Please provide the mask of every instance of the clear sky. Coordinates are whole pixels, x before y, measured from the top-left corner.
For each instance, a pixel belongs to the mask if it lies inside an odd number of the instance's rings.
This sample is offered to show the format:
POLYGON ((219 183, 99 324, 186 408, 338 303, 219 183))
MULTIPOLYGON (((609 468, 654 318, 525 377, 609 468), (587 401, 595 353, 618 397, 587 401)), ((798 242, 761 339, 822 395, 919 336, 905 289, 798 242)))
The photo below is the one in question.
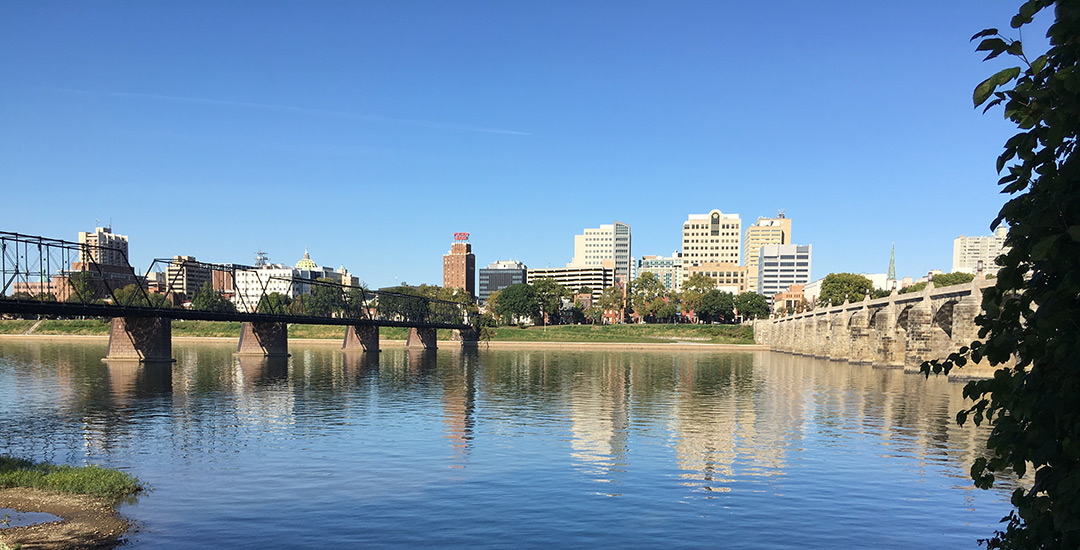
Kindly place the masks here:
MULTIPOLYGON (((607 2, 406 1, 366 2, 2 2, 0 15, 0 230, 70 239, 100 223, 129 236, 132 264, 145 269, 153 258, 182 254, 213 262, 252 263, 255 250, 265 250, 274 262, 295 263, 307 247, 317 264, 345 267, 372 286, 441 282, 441 261, 456 231, 469 231, 479 267, 500 259, 517 259, 532 267, 562 266, 572 258, 574 234, 616 220, 631 224, 634 255, 671 253, 680 247, 681 226, 687 215, 716 209, 740 214, 745 225, 783 209, 793 221, 793 241, 813 245, 813 278, 836 272, 885 272, 894 241, 898 275, 919 277, 931 269, 951 270, 952 239, 961 235, 985 235, 1004 198, 997 191, 994 161, 1013 128, 996 109, 984 115, 972 107, 972 89, 1005 62, 983 62, 968 38, 985 27, 1005 28, 1020 2, 977 0, 919 1, 607 2)), ((1041 32, 1025 32, 1032 45, 1044 42, 1041 32)))

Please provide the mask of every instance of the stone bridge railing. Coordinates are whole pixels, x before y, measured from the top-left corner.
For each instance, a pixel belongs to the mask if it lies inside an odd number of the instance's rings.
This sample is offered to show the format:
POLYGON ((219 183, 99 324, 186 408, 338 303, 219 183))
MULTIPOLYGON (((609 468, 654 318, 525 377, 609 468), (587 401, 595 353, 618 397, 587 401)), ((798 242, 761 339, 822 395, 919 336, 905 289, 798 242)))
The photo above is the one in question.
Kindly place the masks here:
MULTIPOLYGON (((773 350, 817 357, 917 371, 924 360, 941 359, 978 338, 978 327, 973 320, 981 312, 982 291, 994 282, 977 276, 971 283, 938 288, 929 283, 924 291, 906 294, 893 293, 888 297, 817 309, 792 316, 756 321, 754 325, 755 341, 773 350)), ((974 369, 965 369, 968 374, 975 375, 974 369)))

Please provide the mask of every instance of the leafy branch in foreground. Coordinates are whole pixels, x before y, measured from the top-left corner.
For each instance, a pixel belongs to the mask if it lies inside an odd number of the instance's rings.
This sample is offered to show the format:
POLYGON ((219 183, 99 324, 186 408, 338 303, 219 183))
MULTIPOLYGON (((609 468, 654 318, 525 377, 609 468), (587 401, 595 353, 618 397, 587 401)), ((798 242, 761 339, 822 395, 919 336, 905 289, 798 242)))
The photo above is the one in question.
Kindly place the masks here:
POLYGON ((990 228, 1006 223, 1010 228, 995 285, 983 295, 979 339, 943 361, 927 362, 921 369, 928 375, 982 360, 999 367, 992 379, 970 382, 963 392, 974 404, 956 415, 958 423, 987 423, 993 428, 986 442, 989 456, 975 460, 970 473, 977 487, 990 488, 999 474, 1011 471, 1022 478, 1033 470, 1031 486, 1017 488, 1012 495, 1013 511, 1003 520, 1005 527, 986 542, 990 548, 1080 548, 1080 322, 1080 162, 1072 157, 1080 126, 1080 5, 1074 1, 1032 0, 1024 3, 1010 25, 1016 30, 1031 22, 1036 13, 1053 6, 1055 19, 1047 34, 1050 46, 1046 54, 1029 61, 1019 40, 1008 39, 992 28, 974 35, 989 60, 1006 53, 1021 61, 1021 66, 1003 69, 974 88, 974 106, 1004 106, 1004 115, 1022 130, 1007 141, 997 163, 1003 193, 1011 195, 990 228))

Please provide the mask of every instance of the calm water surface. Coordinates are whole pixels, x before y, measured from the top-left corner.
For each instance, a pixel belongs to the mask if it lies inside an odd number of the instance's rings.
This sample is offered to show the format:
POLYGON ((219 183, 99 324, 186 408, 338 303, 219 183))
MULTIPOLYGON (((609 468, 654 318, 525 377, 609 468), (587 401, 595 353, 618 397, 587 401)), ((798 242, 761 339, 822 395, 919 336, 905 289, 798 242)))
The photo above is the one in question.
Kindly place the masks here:
POLYGON ((131 548, 495 547, 975 548, 1008 511, 1008 486, 990 492, 973 489, 966 473, 987 432, 955 427, 953 416, 963 405, 962 384, 900 372, 770 353, 442 350, 427 353, 389 348, 374 358, 321 346, 294 346, 289 359, 236 358, 231 345, 174 345, 175 365, 103 364, 104 342, 0 341, 0 453, 75 465, 96 464, 128 470, 153 488, 119 510, 138 525, 128 537, 131 548))

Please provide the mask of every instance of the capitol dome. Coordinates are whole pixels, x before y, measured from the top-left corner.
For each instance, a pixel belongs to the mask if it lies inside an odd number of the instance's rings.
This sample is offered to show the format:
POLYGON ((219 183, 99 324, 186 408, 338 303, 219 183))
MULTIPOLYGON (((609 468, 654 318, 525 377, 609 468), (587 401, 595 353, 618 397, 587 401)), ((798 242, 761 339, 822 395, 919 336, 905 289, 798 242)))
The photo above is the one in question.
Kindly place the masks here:
POLYGON ((317 264, 312 260, 310 259, 310 255, 305 247, 305 252, 303 258, 296 263, 295 268, 301 270, 306 270, 310 271, 318 268, 317 264))

